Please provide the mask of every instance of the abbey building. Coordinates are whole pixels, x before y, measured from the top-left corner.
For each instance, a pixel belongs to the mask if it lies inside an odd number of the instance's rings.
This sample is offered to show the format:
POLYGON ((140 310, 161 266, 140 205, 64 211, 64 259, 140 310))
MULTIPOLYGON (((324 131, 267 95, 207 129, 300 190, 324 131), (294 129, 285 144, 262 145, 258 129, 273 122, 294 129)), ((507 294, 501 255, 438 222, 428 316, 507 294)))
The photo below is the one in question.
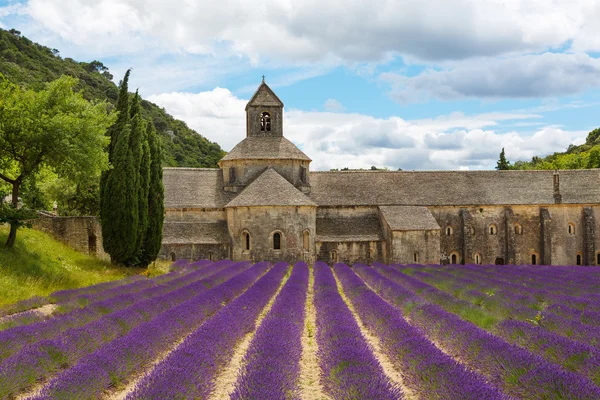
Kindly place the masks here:
POLYGON ((246 137, 223 158, 216 169, 164 168, 164 178, 166 211, 161 256, 165 258, 297 261, 412 263, 439 263, 600 265, 600 199, 600 170, 536 171, 435 171, 413 172, 364 171, 310 172, 311 159, 284 136, 283 103, 264 81, 246 106, 246 137))

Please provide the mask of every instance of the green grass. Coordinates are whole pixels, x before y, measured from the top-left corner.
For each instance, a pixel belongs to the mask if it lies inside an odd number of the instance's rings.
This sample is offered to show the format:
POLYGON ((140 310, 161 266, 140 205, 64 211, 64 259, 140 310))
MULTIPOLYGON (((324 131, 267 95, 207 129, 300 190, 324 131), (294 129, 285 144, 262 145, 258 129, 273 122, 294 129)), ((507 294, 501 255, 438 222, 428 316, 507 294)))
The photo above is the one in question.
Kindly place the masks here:
POLYGON ((116 280, 135 274, 143 274, 149 276, 155 276, 167 271, 169 263, 160 262, 148 269, 119 267, 97 257, 78 252, 55 240, 49 235, 33 229, 20 229, 17 234, 17 240, 14 248, 9 250, 4 248, 8 233, 8 226, 0 226, 0 306, 9 304, 35 296, 45 296, 57 290, 77 288, 91 285, 107 281, 116 280))

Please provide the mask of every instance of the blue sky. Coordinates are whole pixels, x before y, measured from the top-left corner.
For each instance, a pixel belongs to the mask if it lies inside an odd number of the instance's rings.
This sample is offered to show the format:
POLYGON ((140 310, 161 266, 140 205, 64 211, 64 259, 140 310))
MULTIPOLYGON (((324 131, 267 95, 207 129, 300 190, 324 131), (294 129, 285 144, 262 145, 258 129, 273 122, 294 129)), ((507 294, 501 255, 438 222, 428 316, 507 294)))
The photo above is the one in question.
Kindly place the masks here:
POLYGON ((0 0, 0 25, 6 29, 15 28, 34 41, 60 50, 61 56, 83 61, 101 60, 118 79, 127 68, 133 67, 131 86, 227 150, 244 137, 244 106, 263 76, 286 105, 285 134, 313 159, 312 169, 379 166, 408 169, 492 169, 503 146, 512 161, 564 150, 571 143, 581 144, 588 131, 600 126, 600 3, 595 0, 426 0, 318 2, 311 0, 220 1, 158 0, 42 0, 14 1, 0 0))

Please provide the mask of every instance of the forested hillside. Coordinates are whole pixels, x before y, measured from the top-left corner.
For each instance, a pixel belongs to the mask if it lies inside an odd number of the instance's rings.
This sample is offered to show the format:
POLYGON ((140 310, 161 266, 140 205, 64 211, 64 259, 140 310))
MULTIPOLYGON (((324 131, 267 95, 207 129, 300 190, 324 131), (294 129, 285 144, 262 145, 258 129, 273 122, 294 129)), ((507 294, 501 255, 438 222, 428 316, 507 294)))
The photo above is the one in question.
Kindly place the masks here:
POLYGON ((534 170, 574 169, 600 168, 600 127, 589 133, 585 143, 578 146, 570 145, 565 152, 557 152, 551 155, 544 157, 533 157, 531 161, 517 161, 510 167, 511 169, 534 170))
MULTIPOLYGON (((11 81, 27 88, 42 89, 46 83, 54 80, 64 74, 79 78, 79 86, 87 100, 97 99, 102 100, 106 99, 114 105, 118 94, 118 89, 109 70, 100 61, 79 62, 69 58, 62 58, 57 49, 52 49, 33 42, 22 35, 19 31, 13 30, 8 31, 0 29, 0 72, 11 81)), ((175 119, 163 109, 148 101, 142 99, 142 112, 145 119, 152 120, 161 138, 163 149, 163 162, 164 166, 197 167, 216 167, 216 163, 225 154, 218 144, 211 142, 190 128, 182 121, 175 119)))

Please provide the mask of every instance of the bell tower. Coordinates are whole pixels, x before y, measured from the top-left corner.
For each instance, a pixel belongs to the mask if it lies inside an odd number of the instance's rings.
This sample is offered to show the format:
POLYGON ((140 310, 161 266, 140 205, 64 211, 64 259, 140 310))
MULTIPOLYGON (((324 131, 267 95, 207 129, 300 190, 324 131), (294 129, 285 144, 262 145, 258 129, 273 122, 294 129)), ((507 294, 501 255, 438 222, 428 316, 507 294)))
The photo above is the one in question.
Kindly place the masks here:
POLYGON ((246 106, 245 110, 247 118, 247 137, 283 137, 283 103, 265 82, 264 76, 261 84, 246 106))

